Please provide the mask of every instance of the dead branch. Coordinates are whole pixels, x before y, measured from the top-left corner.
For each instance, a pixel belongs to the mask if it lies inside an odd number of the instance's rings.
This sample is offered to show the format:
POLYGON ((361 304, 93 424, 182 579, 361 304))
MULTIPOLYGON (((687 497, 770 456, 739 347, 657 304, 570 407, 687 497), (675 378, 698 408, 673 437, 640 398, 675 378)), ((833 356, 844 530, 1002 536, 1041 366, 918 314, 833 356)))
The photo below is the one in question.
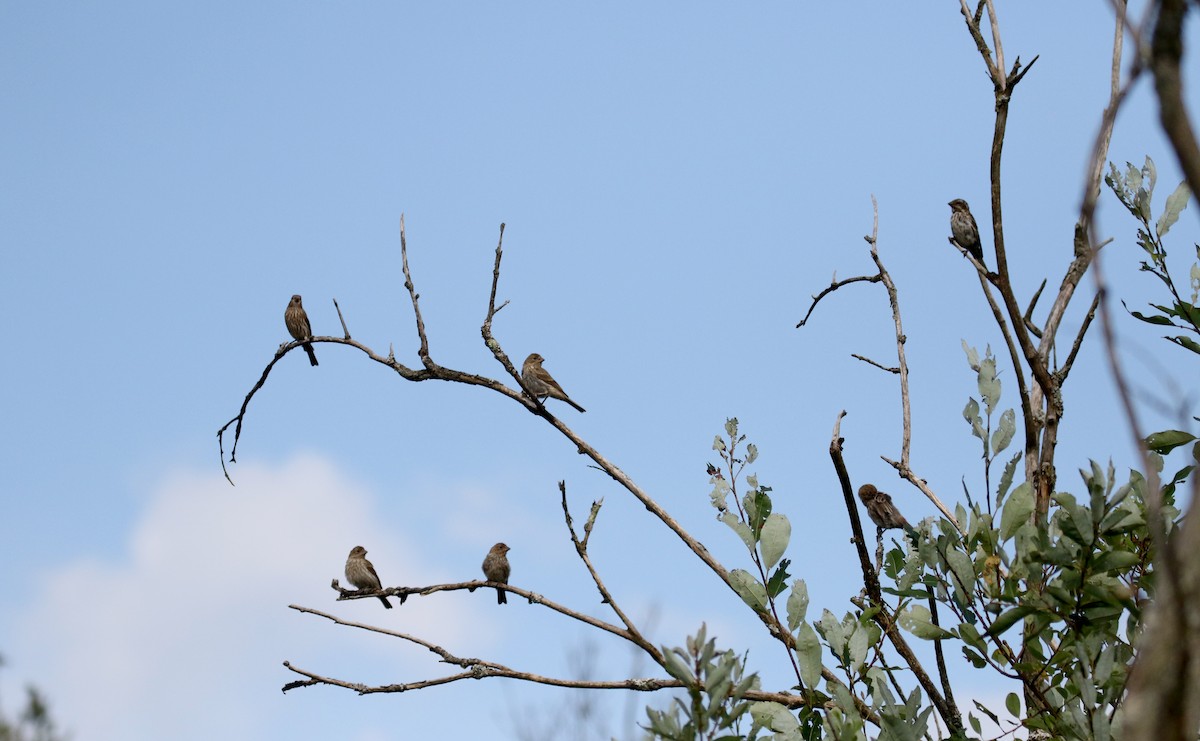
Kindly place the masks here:
POLYGON ((837 417, 829 449, 830 455, 840 483, 852 528, 853 538, 863 574, 864 585, 872 605, 878 607, 872 618, 888 638, 897 652, 904 660, 948 727, 960 734, 963 729, 961 714, 956 706, 947 701, 919 661, 901 633, 895 620, 883 598, 877 574, 872 566, 862 529, 853 489, 842 453, 843 439, 840 434, 840 423, 845 414, 844 409, 837 417))

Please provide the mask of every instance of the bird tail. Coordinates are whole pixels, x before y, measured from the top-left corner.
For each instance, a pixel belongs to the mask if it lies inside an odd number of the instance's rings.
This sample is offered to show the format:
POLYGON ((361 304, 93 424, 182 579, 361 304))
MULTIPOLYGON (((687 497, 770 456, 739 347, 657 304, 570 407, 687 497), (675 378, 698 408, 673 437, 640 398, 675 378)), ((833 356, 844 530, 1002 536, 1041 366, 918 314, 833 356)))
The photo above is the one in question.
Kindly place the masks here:
POLYGON ((497 588, 497 604, 507 604, 506 593, 504 590, 497 588))
POLYGON ((565 401, 577 410, 582 413, 587 412, 583 407, 576 403, 571 399, 564 396, 563 400, 565 401))
POLYGON ((302 346, 309 357, 311 367, 312 366, 318 366, 319 364, 315 356, 315 353, 311 345, 307 343, 302 346))
POLYGON ((392 609, 392 606, 388 600, 386 596, 380 596, 379 599, 383 603, 384 607, 388 609, 392 609))

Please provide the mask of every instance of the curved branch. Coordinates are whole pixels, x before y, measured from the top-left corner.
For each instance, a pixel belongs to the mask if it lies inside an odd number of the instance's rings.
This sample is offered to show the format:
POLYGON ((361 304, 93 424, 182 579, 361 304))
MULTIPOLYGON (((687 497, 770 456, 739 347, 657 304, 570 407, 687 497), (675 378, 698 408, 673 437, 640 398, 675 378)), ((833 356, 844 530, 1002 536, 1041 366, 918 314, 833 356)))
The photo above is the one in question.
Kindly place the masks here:
POLYGON ((883 279, 878 275, 868 276, 864 275, 851 278, 840 281, 833 280, 829 286, 824 289, 818 294, 812 297, 812 303, 809 308, 804 317, 795 327, 800 328, 805 325, 819 302, 827 295, 847 285, 857 282, 865 281, 870 282, 879 282, 883 279))

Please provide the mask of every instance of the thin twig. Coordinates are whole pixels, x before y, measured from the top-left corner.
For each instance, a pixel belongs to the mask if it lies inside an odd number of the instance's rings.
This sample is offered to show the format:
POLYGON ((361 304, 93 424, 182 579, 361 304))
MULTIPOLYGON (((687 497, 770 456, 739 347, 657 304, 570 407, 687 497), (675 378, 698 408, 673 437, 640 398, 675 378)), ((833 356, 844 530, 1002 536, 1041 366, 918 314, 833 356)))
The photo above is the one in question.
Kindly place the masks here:
POLYGON ((798 328, 804 326, 820 301, 827 295, 839 289, 844 286, 857 282, 865 281, 870 282, 879 282, 883 279, 878 275, 868 276, 864 275, 851 278, 840 281, 835 280, 818 294, 812 297, 812 303, 809 308, 804 317, 795 327, 798 328))
POLYGON ((851 353, 851 357, 876 367, 886 372, 894 374, 899 374, 901 369, 898 367, 893 367, 885 366, 871 359, 856 353, 851 353))
POLYGON ((334 304, 344 333, 343 337, 348 340, 352 338, 339 306, 336 298, 331 299, 334 304))
MULTIPOLYGON (((567 501, 565 481, 559 481, 559 486, 565 522, 577 554, 583 562, 602 596, 602 602, 610 607, 626 627, 626 638, 645 651, 661 667, 665 660, 660 650, 644 638, 631 619, 619 607, 597 572, 589 557, 586 546, 578 537, 573 527, 567 501)), ((594 518, 590 518, 588 522, 594 522, 594 518)), ((598 511, 594 505, 593 512, 598 511)))
POLYGON ((427 369, 432 369, 433 365, 429 351, 429 345, 421 312, 419 306, 419 296, 416 292, 409 268, 407 256, 405 216, 401 213, 400 227, 402 269, 405 279, 404 286, 408 291, 413 305, 416 327, 420 341, 418 355, 427 369))

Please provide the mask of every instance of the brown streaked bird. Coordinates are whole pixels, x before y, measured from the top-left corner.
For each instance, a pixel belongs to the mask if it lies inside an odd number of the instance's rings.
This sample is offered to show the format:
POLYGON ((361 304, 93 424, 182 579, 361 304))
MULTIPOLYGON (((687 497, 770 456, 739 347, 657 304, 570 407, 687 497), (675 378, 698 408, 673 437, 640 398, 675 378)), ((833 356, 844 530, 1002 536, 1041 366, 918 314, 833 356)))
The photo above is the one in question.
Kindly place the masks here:
MULTIPOLYGON (((291 336, 298 341, 303 341, 313 336, 309 319, 302 305, 301 296, 297 294, 292 296, 285 311, 285 324, 291 336)), ((318 362, 311 344, 305 341, 302 346, 308 356, 311 366, 317 366, 318 362)))
MULTIPOLYGON (((497 582, 507 584, 510 574, 510 566, 506 554, 511 548, 502 542, 494 545, 489 551, 482 564, 482 570, 488 581, 497 582)), ((507 604, 506 592, 497 587, 497 604, 507 604)))
POLYGON ((984 258, 977 225, 966 201, 962 199, 955 199, 947 203, 952 210, 950 225, 954 242, 972 254, 980 263, 984 263, 984 258))
POLYGON ((880 491, 872 484, 864 484, 859 489, 858 496, 866 507, 870 518, 880 530, 895 529, 903 529, 911 533, 915 533, 914 529, 897 509, 888 493, 880 491))
POLYGON ((558 399, 564 401, 582 413, 586 410, 569 398, 565 392, 555 380, 542 366, 544 359, 539 353, 532 353, 525 359, 522 370, 522 378, 528 391, 534 396, 540 400, 546 397, 558 399))
MULTIPOLYGON (((361 546, 355 546, 350 552, 345 567, 345 574, 348 581, 359 590, 378 591, 382 590, 381 582, 372 563, 366 559, 367 550, 361 546)), ((379 599, 387 609, 393 608, 386 596, 380 595, 379 599)))

